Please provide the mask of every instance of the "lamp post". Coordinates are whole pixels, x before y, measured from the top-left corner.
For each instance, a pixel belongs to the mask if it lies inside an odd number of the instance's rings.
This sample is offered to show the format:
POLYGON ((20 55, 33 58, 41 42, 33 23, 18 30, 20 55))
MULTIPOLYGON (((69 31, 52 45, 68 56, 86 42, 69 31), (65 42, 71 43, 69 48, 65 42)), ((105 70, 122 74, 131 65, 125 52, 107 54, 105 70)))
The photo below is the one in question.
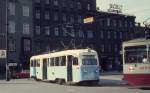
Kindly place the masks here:
POLYGON ((6 9, 5 13, 6 11, 6 37, 5 35, 6 41, 6 48, 5 46, 6 50, 6 60, 5 58, 6 62, 6 81, 9 81, 10 80, 9 73, 10 75, 9 71, 8 60, 8 0, 5 0, 6 9))

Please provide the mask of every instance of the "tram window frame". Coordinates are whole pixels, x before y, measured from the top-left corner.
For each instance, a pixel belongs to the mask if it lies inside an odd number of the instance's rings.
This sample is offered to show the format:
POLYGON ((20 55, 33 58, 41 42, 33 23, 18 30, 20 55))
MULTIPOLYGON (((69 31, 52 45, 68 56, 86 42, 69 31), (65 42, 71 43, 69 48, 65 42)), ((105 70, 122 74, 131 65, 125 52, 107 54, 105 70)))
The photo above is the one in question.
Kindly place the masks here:
POLYGON ((50 66, 55 66, 54 62, 54 58, 50 58, 50 66))
POLYGON ((60 66, 66 66, 66 56, 61 56, 60 59, 60 66))
POLYGON ((33 63, 34 67, 38 66, 37 65, 36 62, 37 64, 36 60, 33 60, 34 65, 33 63))
POLYGON ((150 63, 150 45, 146 46, 148 47, 148 52, 147 59, 147 63, 150 63))
POLYGON ((78 66, 79 65, 78 58, 77 57, 73 57, 73 64, 74 66, 78 66))
POLYGON ((48 62, 47 66, 50 67, 50 58, 48 58, 48 62))
POLYGON ((54 61, 55 65, 55 66, 59 66, 59 57, 55 57, 55 63, 54 61))
POLYGON ((30 65, 30 67, 33 67, 33 62, 35 61, 31 60, 30 65))

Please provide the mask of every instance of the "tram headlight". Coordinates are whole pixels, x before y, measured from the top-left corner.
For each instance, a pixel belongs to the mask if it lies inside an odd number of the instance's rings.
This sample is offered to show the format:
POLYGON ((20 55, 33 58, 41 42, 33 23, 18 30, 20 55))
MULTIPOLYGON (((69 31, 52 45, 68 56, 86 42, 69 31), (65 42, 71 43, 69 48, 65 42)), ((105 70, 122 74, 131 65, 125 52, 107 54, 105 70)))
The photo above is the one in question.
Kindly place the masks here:
POLYGON ((94 71, 97 73, 100 71, 98 70, 94 71))
POLYGON ((129 69, 129 70, 133 71, 131 70, 135 70, 136 69, 132 66, 130 66, 129 69))

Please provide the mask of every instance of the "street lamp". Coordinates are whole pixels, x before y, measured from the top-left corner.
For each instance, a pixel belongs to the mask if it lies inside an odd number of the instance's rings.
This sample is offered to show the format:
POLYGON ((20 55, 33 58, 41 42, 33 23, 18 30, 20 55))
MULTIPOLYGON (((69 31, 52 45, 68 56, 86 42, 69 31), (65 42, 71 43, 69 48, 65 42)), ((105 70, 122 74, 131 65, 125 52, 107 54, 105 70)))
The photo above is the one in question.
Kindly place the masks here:
POLYGON ((6 81, 9 81, 10 80, 9 73, 10 75, 9 71, 8 60, 8 0, 5 0, 6 5, 5 3, 6 7, 6 37, 5 35, 6 41, 6 48, 5 46, 6 50, 6 60, 5 58, 6 62, 6 81))

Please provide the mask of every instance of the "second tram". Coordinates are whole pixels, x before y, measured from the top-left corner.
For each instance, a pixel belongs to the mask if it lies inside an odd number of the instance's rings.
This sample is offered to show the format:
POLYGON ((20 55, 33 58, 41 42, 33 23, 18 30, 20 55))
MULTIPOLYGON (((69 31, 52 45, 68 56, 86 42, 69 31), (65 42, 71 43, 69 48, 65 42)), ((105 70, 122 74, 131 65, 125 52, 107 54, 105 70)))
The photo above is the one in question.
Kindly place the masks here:
POLYGON ((34 77, 36 80, 40 80, 53 81, 59 83, 59 84, 66 83, 72 84, 73 83, 87 83, 89 82, 94 84, 98 84, 99 80, 99 65, 97 53, 96 51, 89 49, 77 49, 73 50, 67 50, 56 52, 45 54, 35 56, 31 57, 30 62, 30 77, 34 77))
POLYGON ((134 39, 136 40, 132 40, 124 42, 122 48, 123 46, 123 73, 124 75, 123 80, 127 81, 130 85, 150 85, 150 39, 134 39))

